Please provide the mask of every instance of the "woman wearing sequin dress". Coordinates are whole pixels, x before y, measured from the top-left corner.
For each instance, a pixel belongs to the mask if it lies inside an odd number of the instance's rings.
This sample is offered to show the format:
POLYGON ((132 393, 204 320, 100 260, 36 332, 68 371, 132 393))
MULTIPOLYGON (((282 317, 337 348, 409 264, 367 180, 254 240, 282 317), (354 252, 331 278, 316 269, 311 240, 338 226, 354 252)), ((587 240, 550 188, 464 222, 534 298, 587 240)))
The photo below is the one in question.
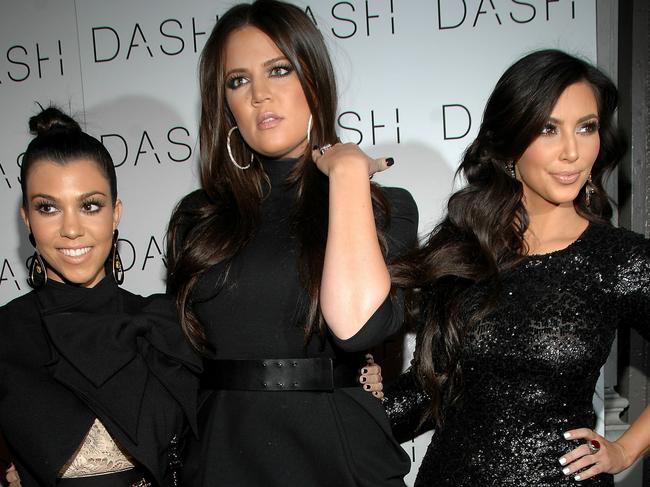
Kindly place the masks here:
POLYGON ((596 420, 591 402, 599 372, 607 357, 618 326, 632 326, 650 339, 650 244, 642 236, 609 225, 612 210, 601 181, 624 154, 624 143, 612 120, 617 102, 616 88, 607 77, 591 65, 556 50, 534 52, 515 63, 502 75, 489 99, 478 135, 465 153, 459 172, 468 184, 449 199, 447 216, 436 226, 423 247, 401 267, 401 277, 414 288, 413 301, 419 309, 417 343, 413 365, 387 393, 385 405, 396 430, 412 430, 424 413, 438 425, 419 471, 415 486, 521 486, 552 487, 575 484, 576 480, 592 486, 613 486, 613 475, 628 467, 650 447, 650 410, 646 410, 619 440, 611 443, 592 430, 596 420))
POLYGON ((94 487, 137 487, 175 485, 169 466, 177 460, 174 445, 190 423, 196 432, 196 409, 200 360, 184 341, 172 302, 164 297, 141 298, 118 287, 123 275, 115 241, 123 205, 117 197, 116 173, 110 156, 99 141, 83 132, 75 121, 52 107, 31 118, 29 127, 36 135, 25 152, 21 169, 23 203, 20 211, 36 250, 30 268, 30 283, 35 290, 0 307, 0 431, 6 440, 17 468, 7 472, 13 486, 19 473, 21 486, 94 487))
POLYGON ((171 220, 169 245, 169 290, 176 295, 187 336, 200 348, 213 350, 214 361, 206 365, 205 383, 215 391, 203 409, 200 441, 190 446, 184 471, 196 486, 401 486, 410 461, 393 437, 382 406, 358 386, 356 371, 367 348, 377 344, 400 328, 403 314, 400 296, 392 292, 386 262, 416 242, 417 210, 409 193, 398 188, 381 188, 369 182, 369 175, 392 164, 392 160, 368 158, 356 145, 335 143, 336 92, 334 76, 322 35, 301 8, 281 2, 264 0, 232 8, 220 18, 203 50, 200 69, 202 108, 200 133, 202 189, 184 198, 171 220))

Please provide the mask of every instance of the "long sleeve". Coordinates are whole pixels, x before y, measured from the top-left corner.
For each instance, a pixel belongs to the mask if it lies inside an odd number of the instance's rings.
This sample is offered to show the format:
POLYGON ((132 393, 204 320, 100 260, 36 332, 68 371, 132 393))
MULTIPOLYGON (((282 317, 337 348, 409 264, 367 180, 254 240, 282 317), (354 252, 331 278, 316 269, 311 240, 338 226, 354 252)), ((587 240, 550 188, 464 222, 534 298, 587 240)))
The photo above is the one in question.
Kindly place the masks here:
POLYGON ((391 427, 397 440, 403 442, 408 440, 433 427, 429 422, 421 422, 430 400, 429 396, 421 387, 411 366, 387 387, 383 404, 390 421, 391 427))
POLYGON ((618 248, 626 250, 614 254, 618 261, 612 285, 617 301, 617 306, 620 311, 620 326, 635 328, 646 340, 650 340, 650 241, 639 235, 618 229, 619 232, 625 232, 620 236, 628 240, 627 244, 623 244, 618 248))

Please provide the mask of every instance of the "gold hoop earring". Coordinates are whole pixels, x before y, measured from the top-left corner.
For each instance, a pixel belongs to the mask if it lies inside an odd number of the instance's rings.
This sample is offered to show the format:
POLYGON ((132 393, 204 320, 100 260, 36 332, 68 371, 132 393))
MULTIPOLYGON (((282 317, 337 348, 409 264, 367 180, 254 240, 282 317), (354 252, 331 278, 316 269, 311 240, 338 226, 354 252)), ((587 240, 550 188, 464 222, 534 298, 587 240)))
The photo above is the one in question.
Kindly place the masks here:
POLYGON ((227 138, 227 144, 226 142, 228 154, 232 163, 238 168, 242 170, 245 170, 251 167, 251 164, 253 160, 253 154, 251 154, 251 158, 249 164, 245 166, 240 165, 235 159, 231 147, 231 136, 234 131, 238 130, 238 126, 234 126, 228 131, 227 138))
POLYGON ((39 289, 45 285, 48 279, 46 267, 44 261, 36 248, 36 243, 32 233, 30 231, 29 239, 35 250, 34 254, 27 260, 28 274, 27 281, 29 286, 35 289, 39 289))
POLYGON ((113 278, 118 285, 121 285, 124 281, 124 271, 122 261, 118 251, 118 239, 119 233, 117 229, 115 229, 113 235, 113 244, 111 262, 111 266, 112 274, 113 278))

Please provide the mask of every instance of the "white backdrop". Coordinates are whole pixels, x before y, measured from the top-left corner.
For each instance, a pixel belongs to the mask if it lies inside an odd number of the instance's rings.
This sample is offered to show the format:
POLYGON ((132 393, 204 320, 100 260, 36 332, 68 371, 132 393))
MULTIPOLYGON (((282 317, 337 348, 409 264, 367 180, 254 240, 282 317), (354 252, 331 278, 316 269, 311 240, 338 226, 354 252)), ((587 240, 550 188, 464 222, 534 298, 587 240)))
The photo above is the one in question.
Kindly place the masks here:
MULTIPOLYGON (((163 236, 171 209, 182 196, 196 187, 198 97, 197 58, 217 17, 236 2, 219 0, 57 0, 0 0, 0 223, 0 305, 27 291, 25 261, 32 251, 18 214, 20 196, 19 171, 21 156, 30 138, 27 128, 27 118, 52 101, 75 115, 90 133, 104 141, 117 166, 119 194, 125 208, 121 226, 121 254, 127 269, 125 287, 143 295, 164 290, 163 236)), ((420 208, 420 234, 426 233, 439 218, 453 186, 452 177, 462 152, 476 134, 485 100, 502 71, 521 55, 541 47, 559 48, 596 61, 596 0, 295 0, 312 18, 327 38, 338 76, 340 96, 339 132, 342 140, 356 142, 374 156, 394 156, 396 165, 374 179, 382 184, 409 188, 420 208)), ((424 451, 429 437, 422 437, 404 446, 417 464, 424 451)), ((390 355, 400 354, 402 341, 386 349, 390 355)), ((409 362, 409 346, 399 360, 409 362)), ((407 480, 412 483, 416 467, 407 480)))

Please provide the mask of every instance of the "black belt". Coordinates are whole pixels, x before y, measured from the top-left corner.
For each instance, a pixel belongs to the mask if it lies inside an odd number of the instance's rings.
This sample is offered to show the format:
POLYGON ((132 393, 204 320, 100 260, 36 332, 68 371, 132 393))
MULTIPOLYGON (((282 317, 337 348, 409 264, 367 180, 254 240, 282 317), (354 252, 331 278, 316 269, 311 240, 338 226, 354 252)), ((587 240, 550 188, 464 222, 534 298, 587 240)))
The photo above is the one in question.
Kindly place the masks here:
POLYGON ((220 360, 214 360, 206 363, 203 377, 204 386, 216 389, 260 391, 331 391, 337 388, 359 386, 357 368, 344 363, 334 365, 332 358, 297 358, 291 359, 220 360))

